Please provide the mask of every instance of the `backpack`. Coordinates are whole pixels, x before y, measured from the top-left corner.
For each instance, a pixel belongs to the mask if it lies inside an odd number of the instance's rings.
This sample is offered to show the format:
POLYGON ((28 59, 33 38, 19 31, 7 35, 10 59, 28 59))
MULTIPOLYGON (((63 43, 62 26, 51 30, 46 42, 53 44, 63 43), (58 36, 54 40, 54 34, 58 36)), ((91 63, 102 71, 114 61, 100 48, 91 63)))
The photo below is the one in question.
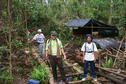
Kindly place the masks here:
MULTIPOLYGON (((94 42, 92 42, 92 46, 93 50, 92 52, 94 52, 94 42)), ((86 46, 87 42, 85 44, 85 52, 87 52, 86 46)))

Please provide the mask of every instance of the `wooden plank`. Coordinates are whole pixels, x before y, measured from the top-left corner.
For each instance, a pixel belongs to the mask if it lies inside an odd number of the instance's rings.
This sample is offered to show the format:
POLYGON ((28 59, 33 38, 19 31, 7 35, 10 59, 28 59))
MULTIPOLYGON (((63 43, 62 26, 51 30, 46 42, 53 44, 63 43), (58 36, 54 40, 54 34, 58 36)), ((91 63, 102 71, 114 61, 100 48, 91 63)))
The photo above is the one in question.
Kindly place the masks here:
MULTIPOLYGON (((79 75, 83 75, 83 73, 70 73, 72 74, 67 74, 64 76, 69 77, 73 76, 72 77, 79 75)), ((58 73, 58 77, 61 77, 60 73, 59 75, 58 73)))
POLYGON ((75 65, 72 65, 68 66, 63 66, 63 68, 70 68, 74 66, 75 65))
POLYGON ((93 79, 90 77, 85 80, 86 81, 81 80, 76 81, 68 82, 68 84, 79 84, 83 82, 88 81, 93 79))
POLYGON ((67 77, 70 76, 82 75, 84 74, 82 73, 73 73, 71 74, 66 74, 67 77))

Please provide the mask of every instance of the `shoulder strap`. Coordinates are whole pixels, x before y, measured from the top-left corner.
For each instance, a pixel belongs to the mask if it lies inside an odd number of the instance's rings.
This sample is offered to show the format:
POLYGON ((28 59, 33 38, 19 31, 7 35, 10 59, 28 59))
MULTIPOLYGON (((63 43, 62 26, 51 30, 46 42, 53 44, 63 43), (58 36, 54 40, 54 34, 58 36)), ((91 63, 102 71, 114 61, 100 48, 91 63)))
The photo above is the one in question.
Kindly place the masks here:
POLYGON ((85 52, 87 52, 86 48, 86 44, 87 44, 85 41, 85 52))
POLYGON ((57 38, 55 38, 59 41, 57 42, 61 41, 57 38))
POLYGON ((92 42, 93 51, 94 53, 94 42, 92 42))
POLYGON ((50 39, 49 40, 48 38, 47 43, 50 43, 50 39))
MULTIPOLYGON (((52 39, 48 39, 47 42, 50 43, 50 40, 52 39)), ((60 40, 57 38, 56 39, 58 40, 58 44, 60 40)))

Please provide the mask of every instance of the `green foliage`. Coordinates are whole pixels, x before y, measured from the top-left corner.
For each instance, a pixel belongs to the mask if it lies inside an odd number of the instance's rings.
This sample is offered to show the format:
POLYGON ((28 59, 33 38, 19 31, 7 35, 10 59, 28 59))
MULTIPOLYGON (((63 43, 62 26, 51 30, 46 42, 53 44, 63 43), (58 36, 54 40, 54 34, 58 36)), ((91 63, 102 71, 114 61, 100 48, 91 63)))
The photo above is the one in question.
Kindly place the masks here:
POLYGON ((66 64, 64 60, 63 62, 63 66, 67 65, 66 64))
POLYGON ((77 81, 82 79, 82 75, 77 75, 79 76, 75 76, 73 79, 73 81, 77 81))
POLYGON ((1 57, 5 55, 8 56, 9 50, 7 47, 8 46, 1 46, 0 49, 0 60, 1 58, 1 57))
POLYGON ((32 64, 35 66, 37 66, 41 64, 36 60, 32 60, 32 64))
POLYGON ((5 11, 3 11, 2 14, 3 16, 7 16, 7 12, 5 11))
MULTIPOLYGON (((48 4, 42 3, 42 1, 40 0, 28 0, 30 1, 24 0, 13 0, 12 3, 12 15, 14 26, 15 27, 18 34, 16 34, 24 38, 25 41, 25 36, 26 36, 25 32, 27 29, 33 32, 37 29, 33 29, 35 28, 40 28, 42 29, 44 34, 47 37, 45 38, 49 38, 50 32, 51 30, 55 30, 57 31, 59 35, 58 35, 61 40, 63 40, 63 44, 65 44, 71 39, 72 35, 72 31, 69 29, 64 27, 64 24, 68 23, 71 19, 77 19, 82 18, 80 19, 87 18, 94 18, 106 23, 108 23, 108 21, 110 14, 110 5, 112 5, 113 6, 112 11, 112 24, 117 26, 124 27, 126 22, 125 15, 126 3, 123 2, 125 1, 119 0, 114 0, 112 4, 110 0, 85 0, 85 3, 83 3, 83 0, 66 0, 66 2, 63 2, 63 0, 48 0, 48 4), (26 14, 27 20, 27 28, 25 28, 26 21, 24 21, 25 17, 26 14)), ((2 16, 7 16, 7 11, 3 10, 2 12, 2 16)))
POLYGON ((91 80, 87 81, 86 81, 81 84, 92 84, 91 80))
POLYGON ((16 46, 17 47, 22 47, 23 46, 22 42, 18 42, 16 46))
POLYGON ((14 79, 14 77, 10 77, 9 72, 9 70, 3 70, 5 71, 1 70, 0 71, 0 81, 3 81, 7 83, 12 83, 14 79))
POLYGON ((49 79, 49 75, 45 67, 46 66, 38 66, 40 67, 35 67, 33 70, 31 78, 35 80, 38 80, 42 83, 44 83, 48 81, 49 79))
POLYGON ((78 77, 74 77, 73 81, 77 81, 78 79, 78 77))
POLYGON ((73 68, 71 68, 71 71, 74 73, 78 72, 73 68))
POLYGON ((102 70, 100 69, 97 70, 100 72, 102 72, 102 70))
POLYGON ((113 64, 113 58, 112 60, 111 56, 107 62, 107 64, 103 63, 102 64, 103 67, 106 68, 112 68, 113 64))
POLYGON ((26 44, 22 42, 17 40, 14 40, 12 41, 12 45, 13 49, 15 46, 17 48, 26 46, 26 44))
POLYGON ((81 70, 83 70, 83 68, 81 66, 77 65, 76 67, 81 70))

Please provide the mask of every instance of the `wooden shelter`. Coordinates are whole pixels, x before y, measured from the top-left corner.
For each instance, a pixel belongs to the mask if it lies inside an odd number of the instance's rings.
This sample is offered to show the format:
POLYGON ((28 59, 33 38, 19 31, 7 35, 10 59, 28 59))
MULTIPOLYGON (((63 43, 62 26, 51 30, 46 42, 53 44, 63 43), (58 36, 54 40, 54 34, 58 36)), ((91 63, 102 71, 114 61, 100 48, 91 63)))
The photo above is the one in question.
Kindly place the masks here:
POLYGON ((98 21, 93 19, 75 19, 71 20, 68 24, 65 24, 66 27, 71 28, 72 28, 73 32, 74 35, 79 36, 85 36, 85 34, 89 34, 89 33, 93 35, 95 38, 108 37, 114 37, 118 35, 118 30, 116 26, 112 26, 98 21))

